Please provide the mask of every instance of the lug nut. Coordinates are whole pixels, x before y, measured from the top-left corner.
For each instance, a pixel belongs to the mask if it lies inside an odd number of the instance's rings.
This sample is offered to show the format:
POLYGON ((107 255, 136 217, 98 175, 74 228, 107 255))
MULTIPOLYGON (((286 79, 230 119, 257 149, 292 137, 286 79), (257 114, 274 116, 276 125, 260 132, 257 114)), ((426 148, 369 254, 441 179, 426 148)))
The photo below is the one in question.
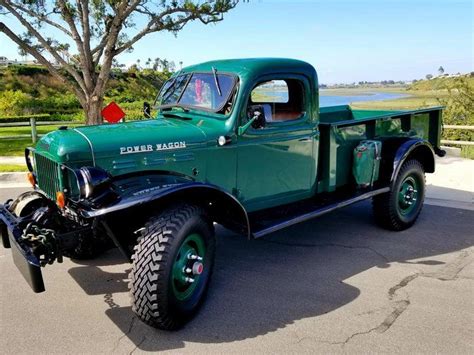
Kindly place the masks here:
POLYGON ((190 268, 184 268, 184 272, 188 274, 190 274, 192 271, 192 269, 190 268))
POLYGON ((193 278, 187 277, 185 278, 185 282, 192 283, 195 281, 193 278))
POLYGON ((201 261, 202 259, 203 258, 199 256, 194 254, 192 254, 188 256, 188 259, 192 260, 196 260, 201 261))

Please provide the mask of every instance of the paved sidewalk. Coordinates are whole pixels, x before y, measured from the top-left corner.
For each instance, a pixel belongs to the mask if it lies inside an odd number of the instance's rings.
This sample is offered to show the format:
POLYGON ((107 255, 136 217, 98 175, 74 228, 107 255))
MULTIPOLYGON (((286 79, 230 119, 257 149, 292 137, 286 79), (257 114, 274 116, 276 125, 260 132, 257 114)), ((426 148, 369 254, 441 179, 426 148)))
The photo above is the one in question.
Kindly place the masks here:
MULTIPOLYGON (((436 158, 436 174, 427 174, 427 188, 426 203, 433 205, 474 210, 474 160, 451 156, 447 156, 443 158, 436 158)), ((0 188, 9 188, 28 187, 29 185, 26 180, 24 172, 18 173, 0 173, 0 188)), ((24 157, 0 157, 0 164, 24 164, 24 157)))
POLYGON ((25 158, 21 156, 15 157, 17 156, 0 156, 0 165, 2 164, 6 164, 21 165, 25 163, 25 158))
POLYGON ((436 173, 426 175, 427 187, 426 203, 434 205, 467 209, 474 210, 474 160, 460 158, 456 157, 446 156, 445 158, 436 158, 436 173))

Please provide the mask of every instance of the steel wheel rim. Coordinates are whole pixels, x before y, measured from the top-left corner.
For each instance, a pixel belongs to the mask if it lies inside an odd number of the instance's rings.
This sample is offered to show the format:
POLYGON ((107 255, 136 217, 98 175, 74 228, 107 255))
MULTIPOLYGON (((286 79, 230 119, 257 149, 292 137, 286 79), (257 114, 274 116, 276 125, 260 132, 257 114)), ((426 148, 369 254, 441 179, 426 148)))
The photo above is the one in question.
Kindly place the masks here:
POLYGON ((415 176, 409 174, 403 181, 400 188, 398 195, 398 206, 399 210, 402 215, 408 215, 415 211, 417 206, 419 205, 419 183, 415 176))
POLYGON ((185 300, 191 297, 202 279, 202 273, 205 266, 205 259, 204 259, 206 248, 204 241, 201 235, 197 233, 189 234, 181 244, 173 264, 171 279, 171 284, 173 293, 178 300, 185 300))

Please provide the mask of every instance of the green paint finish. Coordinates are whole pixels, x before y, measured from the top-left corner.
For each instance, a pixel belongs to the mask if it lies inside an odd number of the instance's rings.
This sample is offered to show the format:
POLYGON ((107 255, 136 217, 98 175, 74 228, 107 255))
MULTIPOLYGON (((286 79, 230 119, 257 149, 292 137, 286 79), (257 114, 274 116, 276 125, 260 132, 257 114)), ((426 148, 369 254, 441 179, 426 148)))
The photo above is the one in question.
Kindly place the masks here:
POLYGON ((172 267, 171 280, 171 287, 176 298, 180 300, 185 300, 192 296, 193 293, 200 281, 201 276, 199 275, 193 274, 193 266, 197 263, 201 263, 205 266, 205 261, 204 257, 206 252, 206 247, 201 235, 195 233, 190 235, 184 240, 179 249, 172 267), (191 259, 191 256, 196 256, 202 259, 201 260, 195 259, 191 259))
MULTIPOLYGON (((185 112, 180 108, 172 108, 166 112, 160 111, 154 119, 116 124, 108 124, 55 131, 42 138, 37 145, 35 154, 73 169, 94 164, 115 176, 140 172, 159 173, 164 171, 185 175, 196 181, 217 185, 237 197, 248 211, 252 211, 287 203, 310 197, 319 192, 330 192, 354 182, 352 175, 352 152, 359 142, 366 139, 384 140, 389 137, 425 137, 435 146, 439 146, 441 108, 412 111, 387 111, 353 110, 347 105, 319 109, 318 79, 315 69, 309 64, 302 61, 289 59, 262 58, 214 61, 185 68, 177 74, 201 72, 211 73, 214 67, 219 74, 230 74, 236 79, 231 109, 223 113, 215 113, 194 107, 185 112), (246 125, 249 120, 247 113, 251 92, 258 85, 268 80, 286 80, 299 81, 302 86, 304 110, 297 119, 286 121, 275 121, 260 130, 246 125), (220 146, 217 139, 222 136, 226 138, 226 145, 220 146)), ((40 189, 49 186, 51 198, 56 188, 74 191, 74 176, 66 171, 59 171, 59 176, 48 175, 51 167, 46 164, 36 164, 45 182, 40 184, 40 189)))
POLYGON ((415 176, 409 175, 403 182, 400 189, 398 196, 398 207, 402 215, 408 215, 414 211, 415 211, 420 202, 418 198, 418 191, 420 183, 415 176))
POLYGON ((378 180, 382 145, 380 141, 369 140, 363 141, 354 149, 353 158, 352 170, 356 183, 360 186, 372 186, 374 182, 378 180))
POLYGON ((430 119, 430 114, 428 113, 423 113, 421 114, 417 114, 413 116, 411 124, 411 131, 413 135, 419 138, 425 139, 427 140, 429 139, 430 119))

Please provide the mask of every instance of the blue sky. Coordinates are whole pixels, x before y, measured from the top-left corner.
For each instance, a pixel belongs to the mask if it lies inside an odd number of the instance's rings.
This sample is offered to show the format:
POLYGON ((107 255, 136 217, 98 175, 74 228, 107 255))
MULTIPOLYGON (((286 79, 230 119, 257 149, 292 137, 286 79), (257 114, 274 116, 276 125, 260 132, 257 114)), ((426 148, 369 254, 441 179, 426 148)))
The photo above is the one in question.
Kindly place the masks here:
MULTIPOLYGON (((304 1, 250 0, 249 4, 240 2, 237 8, 226 15, 224 21, 215 25, 204 26, 200 23, 192 23, 175 37, 166 33, 152 34, 137 44, 133 52, 119 56, 120 63, 133 64, 139 57, 143 64, 148 57, 161 57, 188 65, 212 59, 271 56, 272 57, 291 57, 304 60, 314 65, 317 69, 322 83, 350 82, 364 80, 407 80, 424 77, 428 73, 436 74, 438 68, 441 64, 447 73, 474 71, 473 32, 473 6, 471 0, 346 0, 304 1)), ((0 35, 0 55, 18 58, 17 47, 4 36, 0 35)), ((11 26, 12 20, 3 20, 11 26)))

